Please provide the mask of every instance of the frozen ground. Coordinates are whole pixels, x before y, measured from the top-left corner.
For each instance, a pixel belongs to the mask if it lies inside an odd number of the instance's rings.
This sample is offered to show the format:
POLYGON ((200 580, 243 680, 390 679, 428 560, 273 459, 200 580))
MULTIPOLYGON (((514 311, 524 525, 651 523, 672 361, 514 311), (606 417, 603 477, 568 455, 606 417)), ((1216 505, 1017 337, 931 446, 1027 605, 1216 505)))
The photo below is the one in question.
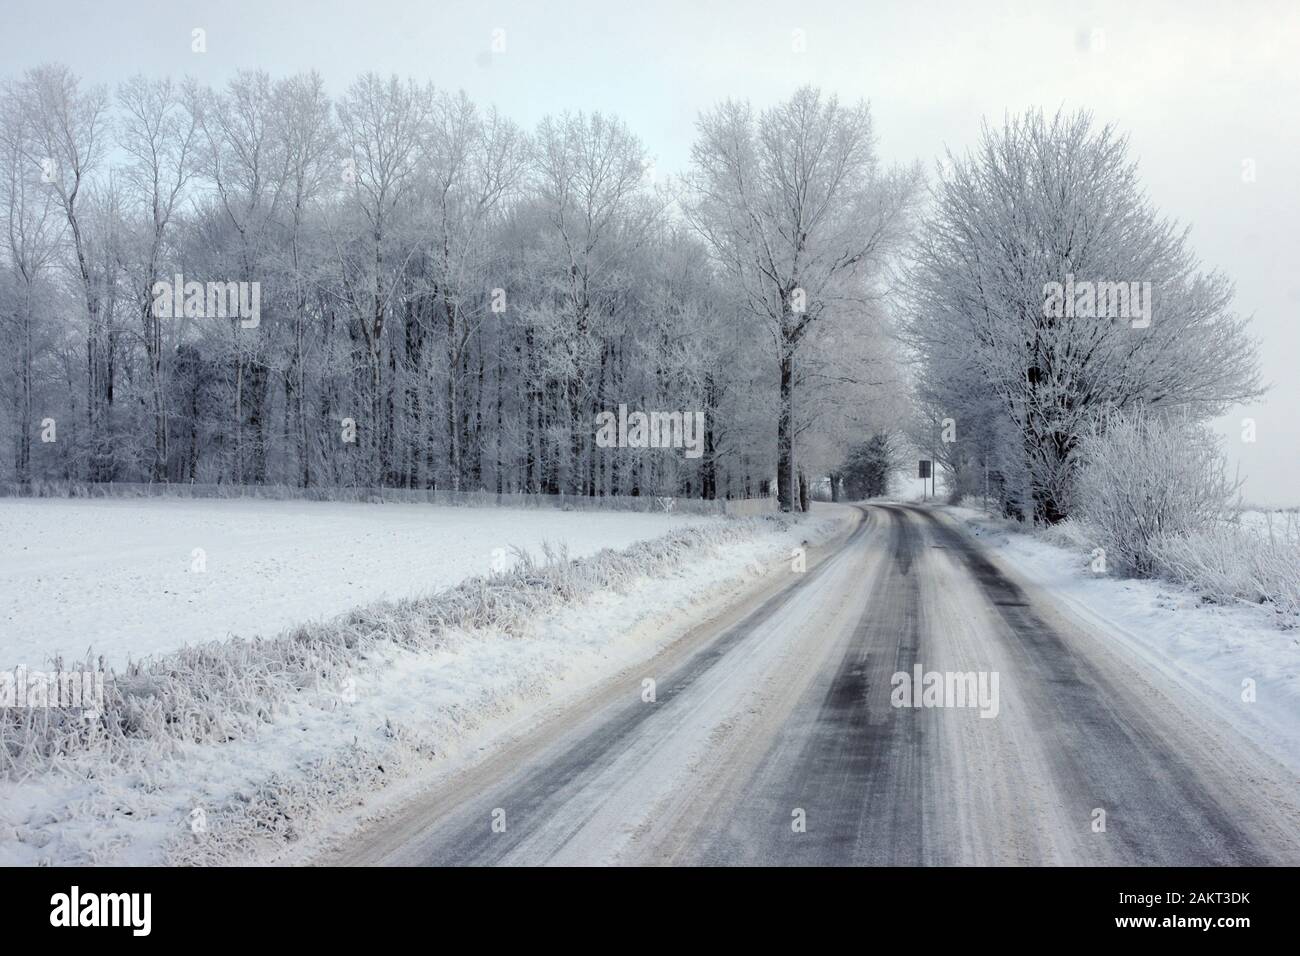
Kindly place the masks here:
POLYGON ((1286 509, 1270 509, 1246 508, 1238 512, 1239 519, 1243 526, 1261 534, 1267 535, 1270 531, 1281 534, 1289 527, 1300 523, 1300 510, 1294 508, 1286 509))
POLYGON ((494 561, 513 562, 512 546, 538 552, 543 542, 567 546, 571 557, 585 556, 605 547, 618 549, 709 518, 674 514, 440 507, 427 505, 233 500, 0 500, 0 667, 40 668, 55 654, 78 660, 91 650, 112 665, 231 635, 273 634, 291 625, 336 614, 384 598, 396 599, 447 587, 492 569, 494 561), (204 571, 197 571, 195 549, 202 549, 204 571))
MULTIPOLYGON (((1265 607, 1208 604, 1190 589, 1163 581, 1123 579, 1091 572, 1088 554, 1051 544, 1011 528, 1009 523, 967 508, 949 508, 979 539, 1021 574, 1044 588, 1079 620, 1119 642, 1144 664, 1171 677, 1199 699, 1209 712, 1266 747, 1293 769, 1300 772, 1300 627, 1265 607), (1253 682, 1254 700, 1243 699, 1245 681, 1253 682)), ((1242 517, 1253 526, 1264 527, 1264 517, 1257 512, 1242 517)))

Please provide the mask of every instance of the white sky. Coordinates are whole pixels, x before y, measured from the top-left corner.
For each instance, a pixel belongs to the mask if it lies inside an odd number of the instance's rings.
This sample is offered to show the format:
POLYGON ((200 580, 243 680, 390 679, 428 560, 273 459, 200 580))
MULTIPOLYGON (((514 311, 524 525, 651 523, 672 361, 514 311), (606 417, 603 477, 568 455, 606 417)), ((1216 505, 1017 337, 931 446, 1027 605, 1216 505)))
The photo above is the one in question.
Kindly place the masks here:
POLYGON ((846 97, 872 101, 882 153, 891 160, 923 159, 930 169, 945 145, 961 150, 975 141, 981 119, 1031 107, 1086 107, 1129 132, 1146 186, 1161 211, 1193 226, 1192 243, 1206 265, 1220 268, 1238 282, 1238 310, 1254 316, 1271 391, 1263 404, 1233 411, 1218 424, 1247 481, 1244 494, 1255 503, 1300 504, 1300 329, 1300 2, 1275 2, 944 2, 653 0, 635 6, 589 0, 490 2, 231 0, 210 3, 185 0, 67 0, 61 3, 6 0, 0 18, 0 73, 10 75, 43 61, 62 60, 94 82, 116 83, 133 72, 194 76, 217 84, 237 68, 265 68, 277 76, 315 67, 336 93, 366 69, 410 76, 466 91, 481 104, 493 103, 527 127, 551 111, 594 109, 618 113, 642 139, 665 174, 685 167, 698 111, 729 95, 768 105, 808 81, 846 97), (191 53, 191 29, 207 30, 207 53, 191 53), (1241 442, 1241 418, 1256 419, 1257 442, 1241 442), (505 30, 506 51, 489 54, 493 30, 505 30), (792 52, 793 30, 804 30, 806 53, 792 52), (1253 160, 1257 179, 1243 183, 1245 160, 1253 160))

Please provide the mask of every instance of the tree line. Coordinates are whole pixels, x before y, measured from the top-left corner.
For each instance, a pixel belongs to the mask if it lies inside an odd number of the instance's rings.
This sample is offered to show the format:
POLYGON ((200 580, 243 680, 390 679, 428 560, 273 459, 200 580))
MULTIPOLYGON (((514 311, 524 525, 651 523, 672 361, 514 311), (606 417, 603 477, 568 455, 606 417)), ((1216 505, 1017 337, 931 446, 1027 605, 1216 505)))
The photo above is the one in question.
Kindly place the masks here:
POLYGON ((0 186, 5 233, 0 311, 9 339, 0 476, 23 484, 38 479, 367 486, 589 495, 670 494, 708 498, 762 494, 774 480, 784 508, 794 507, 797 444, 822 468, 850 416, 817 413, 829 394, 880 387, 861 371, 880 367, 888 351, 874 286, 899 239, 915 192, 915 173, 879 169, 869 110, 807 89, 761 114, 733 101, 701 116, 692 169, 679 180, 658 181, 645 146, 618 118, 597 113, 550 116, 529 131, 465 95, 367 73, 334 99, 317 73, 274 79, 265 72, 239 72, 222 87, 136 76, 113 89, 89 86, 62 65, 30 69, 0 88, 0 186), (595 418, 620 407, 704 415, 703 454, 599 446, 595 418), (211 309, 212 293, 237 289, 255 292, 256 317, 211 309))
POLYGON ((1142 189, 1124 137, 1085 113, 1011 116, 963 154, 950 154, 928 189, 919 166, 889 167, 880 160, 870 108, 807 87, 765 110, 731 99, 699 115, 689 167, 677 178, 657 177, 648 149, 619 118, 595 112, 548 116, 530 131, 461 94, 371 72, 334 98, 320 76, 238 72, 221 88, 136 75, 112 90, 85 85, 66 67, 48 64, 0 86, 0 317, 10 345, 1 369, 0 478, 422 488, 500 492, 746 497, 775 491, 783 509, 797 509, 811 478, 829 477, 833 495, 879 488, 908 452, 937 459, 953 495, 990 493, 1008 514, 1054 522, 1071 513, 1083 436, 1130 409, 1200 421, 1259 393, 1258 352, 1224 275, 1202 271, 1182 227, 1157 212, 1142 189), (598 441, 599 422, 622 411, 703 425, 691 454, 650 441, 598 441))

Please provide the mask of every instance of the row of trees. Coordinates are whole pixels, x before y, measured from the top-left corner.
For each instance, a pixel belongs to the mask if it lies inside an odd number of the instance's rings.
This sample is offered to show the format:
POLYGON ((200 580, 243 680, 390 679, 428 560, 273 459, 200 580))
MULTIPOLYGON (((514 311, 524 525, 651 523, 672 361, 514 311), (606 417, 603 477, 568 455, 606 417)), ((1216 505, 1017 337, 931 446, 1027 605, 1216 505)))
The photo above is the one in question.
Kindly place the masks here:
POLYGON ((264 72, 239 73, 222 89, 135 76, 113 91, 85 86, 64 66, 33 69, 0 89, 0 317, 7 336, 0 478, 378 485, 584 494, 754 495, 775 476, 783 508, 794 508, 795 448, 816 468, 830 467, 842 432, 858 427, 852 413, 816 414, 833 391, 837 408, 867 408, 866 396, 890 384, 876 282, 902 235, 916 194, 917 172, 879 169, 869 111, 807 89, 763 113, 732 101, 701 117, 692 171, 678 183, 655 183, 645 147, 619 119, 598 114, 549 117, 530 132, 459 94, 368 73, 335 101, 315 73, 274 80, 264 72), (705 411, 704 454, 697 460, 660 449, 598 448, 593 417, 622 403, 633 409, 705 411), (157 282, 258 284, 259 315, 252 322, 191 308, 171 319, 154 306, 157 282))
POLYGON ((941 462, 953 495, 983 492, 986 483, 1008 514, 1054 523, 1073 512, 1083 438, 1130 410, 1197 423, 1261 393, 1257 345, 1247 333, 1248 320, 1232 312, 1233 286, 1225 276, 1201 272, 1184 229, 1158 214, 1142 190, 1124 138, 1085 114, 1029 112, 996 128, 986 125, 977 148, 963 156, 951 156, 916 236, 904 275, 905 307, 902 330, 914 359, 918 410, 910 433, 915 445, 941 462), (1063 309, 1060 287, 1087 290, 1063 309), (1143 315, 1132 307, 1145 294, 1143 315))
POLYGON ((985 130, 976 149, 949 161, 917 230, 918 170, 881 168, 869 110, 807 88, 766 111, 731 100, 700 116, 690 170, 677 182, 655 183, 645 146, 616 117, 566 113, 527 131, 462 95, 371 73, 333 100, 318 75, 237 74, 223 89, 135 76, 113 91, 86 87, 65 67, 34 69, 0 88, 0 318, 11 346, 3 363, 0 478, 369 485, 582 494, 756 495, 774 478, 782 507, 794 509, 803 478, 856 469, 854 446, 911 418, 910 443, 942 464, 955 495, 990 489, 1008 512, 1051 522, 1070 514, 1082 435, 1128 408, 1200 421, 1260 392, 1256 350, 1223 275, 1201 273, 1182 230, 1150 207, 1122 137, 1084 115, 1030 113, 985 130), (618 408, 705 413, 704 453, 697 459, 657 448, 600 448, 595 415, 618 408), (1109 311, 1096 318, 1045 307, 1046 288, 1073 280, 1143 286, 1150 323, 1109 311), (257 284, 256 320, 184 308, 173 318, 155 308, 157 282, 257 284), (883 305, 888 274, 900 282, 902 335, 916 402, 909 413, 883 305), (899 271, 888 266, 910 234, 912 243, 899 271))

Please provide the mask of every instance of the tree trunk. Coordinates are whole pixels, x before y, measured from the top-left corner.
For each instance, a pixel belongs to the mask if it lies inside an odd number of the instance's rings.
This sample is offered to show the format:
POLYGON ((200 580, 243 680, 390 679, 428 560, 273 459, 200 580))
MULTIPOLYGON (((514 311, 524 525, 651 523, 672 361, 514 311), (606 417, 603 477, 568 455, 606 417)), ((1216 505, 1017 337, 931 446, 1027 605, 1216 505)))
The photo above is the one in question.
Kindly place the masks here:
POLYGON ((782 352, 780 360, 780 400, 777 443, 778 479, 778 506, 782 512, 793 512, 795 504, 794 477, 793 421, 794 350, 792 342, 782 341, 782 352))

